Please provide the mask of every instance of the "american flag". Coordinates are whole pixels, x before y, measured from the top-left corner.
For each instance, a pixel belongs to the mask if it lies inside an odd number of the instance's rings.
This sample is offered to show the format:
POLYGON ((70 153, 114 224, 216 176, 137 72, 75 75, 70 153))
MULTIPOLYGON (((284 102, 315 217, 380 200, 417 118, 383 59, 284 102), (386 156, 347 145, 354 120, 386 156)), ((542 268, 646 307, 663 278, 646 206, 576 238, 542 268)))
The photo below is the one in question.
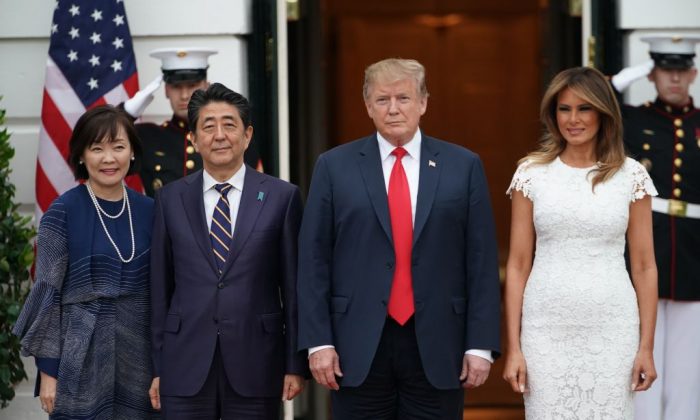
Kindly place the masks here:
MULTIPOLYGON (((139 90, 136 63, 123 0, 57 0, 55 3, 42 104, 40 135, 36 175, 37 222, 55 198, 77 184, 67 161, 69 140, 74 126, 78 119, 87 109, 104 104, 119 104, 134 95, 139 90)), ((130 186, 139 191, 144 191, 138 176, 126 180, 130 186)))

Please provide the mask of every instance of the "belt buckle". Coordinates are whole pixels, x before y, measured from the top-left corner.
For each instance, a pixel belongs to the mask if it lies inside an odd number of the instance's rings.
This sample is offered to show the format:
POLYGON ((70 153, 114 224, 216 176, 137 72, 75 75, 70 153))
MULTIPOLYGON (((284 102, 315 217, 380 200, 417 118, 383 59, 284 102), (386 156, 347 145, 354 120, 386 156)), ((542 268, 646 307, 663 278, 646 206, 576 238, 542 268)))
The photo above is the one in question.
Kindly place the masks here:
POLYGON ((686 217, 687 211, 687 202, 679 200, 670 199, 668 205, 668 214, 672 216, 679 217, 686 217))

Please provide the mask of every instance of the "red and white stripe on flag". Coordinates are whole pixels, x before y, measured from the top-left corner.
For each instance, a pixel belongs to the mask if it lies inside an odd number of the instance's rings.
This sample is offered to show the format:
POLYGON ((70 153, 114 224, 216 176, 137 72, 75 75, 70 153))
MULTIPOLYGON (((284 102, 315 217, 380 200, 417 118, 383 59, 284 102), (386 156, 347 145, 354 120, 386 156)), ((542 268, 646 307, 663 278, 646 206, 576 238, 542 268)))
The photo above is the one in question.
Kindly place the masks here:
MULTIPOLYGON (((135 58, 124 7, 121 0, 58 0, 55 4, 42 105, 39 144, 36 172, 36 216, 37 223, 54 199, 77 184, 72 171, 67 162, 70 136, 77 120, 87 109, 104 104, 119 104, 134 95, 139 89, 135 58)), ((131 188, 143 192, 143 186, 138 176, 129 176, 127 182, 131 188)))

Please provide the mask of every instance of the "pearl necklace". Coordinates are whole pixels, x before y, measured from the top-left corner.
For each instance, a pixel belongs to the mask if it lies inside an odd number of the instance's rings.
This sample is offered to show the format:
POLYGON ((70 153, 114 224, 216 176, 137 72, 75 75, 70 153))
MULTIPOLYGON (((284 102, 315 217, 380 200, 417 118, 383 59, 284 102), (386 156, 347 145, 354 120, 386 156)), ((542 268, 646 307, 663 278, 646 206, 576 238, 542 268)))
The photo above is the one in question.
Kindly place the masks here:
POLYGON ((111 215, 101 208, 91 187, 89 180, 85 183, 88 192, 95 207, 99 220, 108 239, 114 248, 118 256, 123 263, 127 263, 133 260, 135 253, 135 239, 131 212, 126 187, 122 181, 123 197, 123 205, 121 211, 116 215, 111 215), (131 255, 128 259, 125 259, 111 236, 102 217, 103 214, 111 219, 115 219, 122 215, 125 207, 126 207, 128 215, 132 250, 131 255))
MULTIPOLYGON (((100 213, 107 217, 111 219, 116 219, 120 217, 123 213, 126 206, 128 202, 126 199, 122 200, 122 208, 117 214, 113 215, 108 214, 105 210, 101 208, 101 207, 96 199, 94 199, 93 202, 97 208, 98 214, 100 213)), ((95 197, 94 193, 91 188, 88 181, 87 183, 88 187, 88 191, 90 192, 91 197, 95 197)), ((122 182, 123 192, 123 196, 126 197, 126 192, 124 184, 122 182)))

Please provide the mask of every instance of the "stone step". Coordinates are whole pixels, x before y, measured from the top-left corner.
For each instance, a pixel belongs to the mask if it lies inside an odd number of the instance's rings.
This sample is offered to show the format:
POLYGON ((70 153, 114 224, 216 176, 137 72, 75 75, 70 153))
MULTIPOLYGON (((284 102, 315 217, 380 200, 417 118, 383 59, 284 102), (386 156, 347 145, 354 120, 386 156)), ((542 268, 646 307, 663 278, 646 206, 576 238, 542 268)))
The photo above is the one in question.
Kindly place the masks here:
POLYGON ((16 395, 7 408, 0 410, 0 420, 47 420, 47 415, 41 409, 39 399, 34 397, 34 391, 36 375, 36 367, 33 358, 22 358, 29 380, 24 381, 15 387, 16 395))

